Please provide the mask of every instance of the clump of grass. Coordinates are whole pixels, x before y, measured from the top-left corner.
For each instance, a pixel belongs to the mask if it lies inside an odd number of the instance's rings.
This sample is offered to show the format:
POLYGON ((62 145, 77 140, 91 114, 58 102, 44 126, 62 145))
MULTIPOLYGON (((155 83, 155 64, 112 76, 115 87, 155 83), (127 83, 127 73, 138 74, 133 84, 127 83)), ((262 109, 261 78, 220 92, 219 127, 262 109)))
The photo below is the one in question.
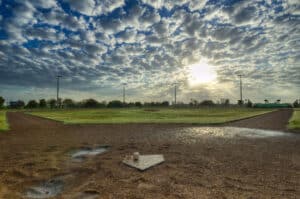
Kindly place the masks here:
POLYGON ((6 111, 0 110, 0 131, 8 130, 9 128, 6 117, 6 111))
POLYGON ((294 109, 293 115, 292 116, 290 120, 289 119, 289 123, 288 128, 291 129, 300 129, 300 109, 294 109))

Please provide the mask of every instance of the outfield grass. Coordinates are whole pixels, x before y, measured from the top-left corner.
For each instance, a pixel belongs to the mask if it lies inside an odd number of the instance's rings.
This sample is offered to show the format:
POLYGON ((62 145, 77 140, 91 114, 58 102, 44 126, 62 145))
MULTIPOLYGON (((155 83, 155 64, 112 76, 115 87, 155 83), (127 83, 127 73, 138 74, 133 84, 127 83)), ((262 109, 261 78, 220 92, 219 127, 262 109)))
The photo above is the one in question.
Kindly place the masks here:
POLYGON ((291 129, 300 129, 300 108, 296 108, 298 109, 294 109, 294 111, 292 117, 289 122, 288 128, 291 129))
POLYGON ((231 121, 258 115, 272 111, 269 109, 258 109, 236 108, 212 108, 190 109, 189 108, 183 109, 164 108, 162 109, 152 109, 143 108, 139 109, 135 108, 121 109, 90 109, 86 110, 82 109, 70 110, 38 110, 29 112, 30 114, 55 120, 62 121, 68 124, 93 124, 116 123, 182 123, 205 124, 219 124, 231 121))
POLYGON ((8 124, 6 118, 6 111, 0 110, 0 131, 8 130, 9 126, 8 128, 8 124))

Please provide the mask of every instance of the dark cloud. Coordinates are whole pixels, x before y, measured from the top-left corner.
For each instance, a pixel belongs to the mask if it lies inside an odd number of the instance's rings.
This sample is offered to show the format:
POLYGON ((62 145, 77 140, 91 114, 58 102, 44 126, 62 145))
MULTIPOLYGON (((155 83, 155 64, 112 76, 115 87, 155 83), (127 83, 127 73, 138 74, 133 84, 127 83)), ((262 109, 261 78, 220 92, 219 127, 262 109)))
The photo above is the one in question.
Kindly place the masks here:
POLYGON ((234 16, 234 22, 238 24, 250 21, 252 18, 256 16, 256 7, 252 6, 250 6, 245 8, 244 8, 237 12, 234 16))

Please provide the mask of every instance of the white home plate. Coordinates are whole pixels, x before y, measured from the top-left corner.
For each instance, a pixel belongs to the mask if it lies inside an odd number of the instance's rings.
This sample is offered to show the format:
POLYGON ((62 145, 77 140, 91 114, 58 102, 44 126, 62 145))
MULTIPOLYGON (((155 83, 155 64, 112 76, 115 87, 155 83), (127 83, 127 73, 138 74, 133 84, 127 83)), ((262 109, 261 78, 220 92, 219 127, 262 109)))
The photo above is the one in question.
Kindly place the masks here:
POLYGON ((157 165, 163 162, 164 162, 164 156, 162 155, 139 155, 139 159, 136 161, 134 161, 132 157, 128 158, 125 158, 123 161, 123 163, 129 166, 139 169, 141 171, 143 171, 149 168, 157 165))

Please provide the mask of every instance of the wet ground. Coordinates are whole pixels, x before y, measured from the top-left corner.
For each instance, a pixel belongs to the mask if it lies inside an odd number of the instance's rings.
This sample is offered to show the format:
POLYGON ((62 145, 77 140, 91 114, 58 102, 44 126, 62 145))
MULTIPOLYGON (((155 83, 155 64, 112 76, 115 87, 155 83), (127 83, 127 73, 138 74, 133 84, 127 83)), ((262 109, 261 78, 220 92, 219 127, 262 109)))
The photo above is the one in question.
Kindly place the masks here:
POLYGON ((293 109, 279 109, 279 111, 272 112, 261 115, 247 119, 242 120, 230 123, 229 125, 231 126, 240 127, 252 128, 259 129, 273 130, 280 131, 287 131, 286 127, 289 120, 293 113, 293 109))
POLYGON ((300 194, 300 134, 295 134, 271 130, 264 131, 247 128, 231 127, 202 127, 183 125, 68 125, 19 113, 8 113, 8 117, 12 130, 8 132, 0 134, 0 198, 81 198, 85 199, 92 198, 297 198, 300 194), (163 164, 144 172, 140 172, 121 163, 122 159, 127 155, 138 150, 142 154, 159 154, 163 153, 166 160, 163 164))

